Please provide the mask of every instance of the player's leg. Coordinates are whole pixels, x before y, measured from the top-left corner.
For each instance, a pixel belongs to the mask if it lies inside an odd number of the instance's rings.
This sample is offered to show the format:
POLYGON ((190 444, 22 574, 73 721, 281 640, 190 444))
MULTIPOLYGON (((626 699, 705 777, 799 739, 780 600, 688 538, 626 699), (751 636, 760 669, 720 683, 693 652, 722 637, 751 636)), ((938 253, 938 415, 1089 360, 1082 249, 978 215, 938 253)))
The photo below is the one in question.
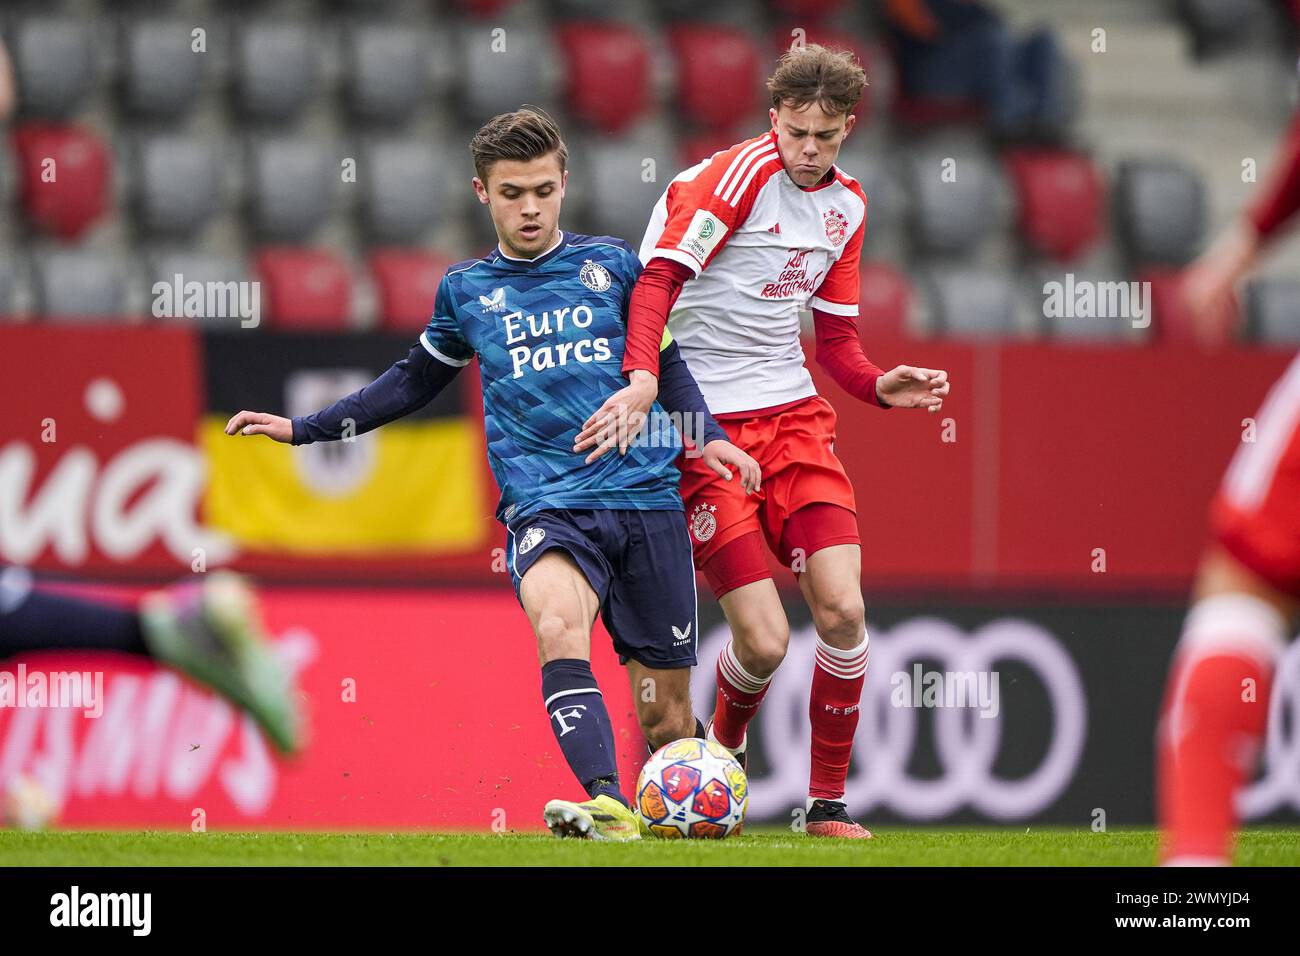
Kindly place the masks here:
POLYGON ((702 735, 702 726, 694 715, 690 695, 690 673, 697 661, 698 632, 697 601, 691 542, 679 511, 629 511, 607 512, 608 527, 603 538, 616 571, 602 615, 621 662, 627 667, 634 703, 642 732, 651 751, 674 740, 702 735))
POLYGON ((558 744, 570 768, 591 799, 580 802, 552 799, 544 809, 544 820, 555 836, 616 840, 639 839, 636 820, 619 785, 612 723, 590 664, 590 631, 609 580, 609 568, 591 538, 590 513, 559 511, 536 514, 511 531, 511 568, 519 598, 537 639, 543 701, 558 744))
POLYGON ((630 658, 627 662, 627 670, 640 727, 650 753, 677 739, 703 736, 703 727, 694 714, 690 698, 690 666, 669 669, 649 667, 630 658))
POLYGON ((772 425, 766 418, 723 423, 732 441, 757 459, 763 468, 764 490, 748 497, 736 482, 723 482, 697 459, 684 462, 682 488, 696 564, 703 573, 726 616, 732 636, 719 655, 715 671, 717 689, 714 712, 706 731, 707 736, 732 751, 743 766, 746 762, 747 726, 756 714, 773 674, 784 658, 789 639, 789 624, 771 575, 759 515, 768 494, 767 484, 775 469, 765 456, 772 425))
POLYGON ((1233 836, 1237 823, 1234 799, 1247 780, 1266 730, 1275 666, 1287 636, 1287 626, 1298 610, 1295 600, 1279 592, 1222 549, 1208 553, 1198 574, 1194 603, 1186 619, 1170 673, 1158 736, 1158 789, 1163 861, 1176 866, 1230 863, 1233 836))
POLYGON ((1266 729, 1275 664, 1300 601, 1300 423, 1300 357, 1270 392, 1257 417, 1256 441, 1242 444, 1233 458, 1211 511, 1216 544, 1202 562, 1191 607, 1175 654, 1158 733, 1160 809, 1165 862, 1228 862, 1236 820, 1234 800, 1252 768, 1266 729))
POLYGON ((17 654, 59 650, 106 651, 151 656, 218 692, 253 717, 280 751, 294 753, 303 746, 303 722, 294 693, 292 676, 267 645, 260 623, 254 592, 235 575, 216 571, 198 581, 148 593, 137 609, 35 589, 29 572, 12 566, 0 573, 0 658, 17 654))
POLYGON ((855 544, 840 544, 814 550, 806 560, 806 570, 799 575, 800 588, 812 612, 817 639, 809 706, 811 733, 811 762, 806 829, 812 835, 870 838, 870 833, 850 819, 844 807, 844 795, 869 653, 869 643, 865 625, 865 610, 861 592, 860 547, 855 544))
POLYGON ((817 397, 783 414, 780 443, 784 456, 794 462, 773 481, 771 505, 764 514, 764 524, 778 557, 795 573, 812 614, 817 637, 809 703, 811 753, 806 832, 811 835, 868 838, 872 835, 849 818, 843 801, 868 659, 868 645, 861 585, 861 556, 855 499, 851 483, 834 453, 835 413, 825 400, 817 397))

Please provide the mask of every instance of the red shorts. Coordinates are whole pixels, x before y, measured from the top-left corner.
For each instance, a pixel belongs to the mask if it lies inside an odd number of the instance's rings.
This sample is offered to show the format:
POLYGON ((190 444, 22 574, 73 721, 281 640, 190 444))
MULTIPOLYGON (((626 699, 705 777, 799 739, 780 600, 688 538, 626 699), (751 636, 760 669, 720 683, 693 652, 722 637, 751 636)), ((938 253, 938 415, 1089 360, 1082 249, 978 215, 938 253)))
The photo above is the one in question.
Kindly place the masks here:
POLYGON ((1229 467, 1211 509, 1212 528, 1219 543, 1242 564, 1280 591, 1300 598, 1300 355, 1271 390, 1255 420, 1254 441, 1243 441, 1229 467))
MULTIPOLYGON (((781 412, 749 418, 718 420, 732 442, 756 459, 762 471, 761 492, 747 496, 737 479, 728 482, 717 475, 697 457, 683 458, 681 490, 697 568, 703 568, 721 549, 748 534, 761 533, 769 548, 788 566, 790 541, 782 545, 789 518, 798 510, 817 503, 836 507, 818 512, 833 516, 823 523, 824 533, 811 535, 802 528, 799 543, 810 540, 810 546, 804 546, 805 558, 814 550, 838 544, 859 542, 854 491, 842 465, 833 452, 836 416, 829 403, 817 395, 781 412)), ((746 568, 732 568, 726 581, 711 580, 716 594, 771 575, 761 554, 745 558, 746 568)))

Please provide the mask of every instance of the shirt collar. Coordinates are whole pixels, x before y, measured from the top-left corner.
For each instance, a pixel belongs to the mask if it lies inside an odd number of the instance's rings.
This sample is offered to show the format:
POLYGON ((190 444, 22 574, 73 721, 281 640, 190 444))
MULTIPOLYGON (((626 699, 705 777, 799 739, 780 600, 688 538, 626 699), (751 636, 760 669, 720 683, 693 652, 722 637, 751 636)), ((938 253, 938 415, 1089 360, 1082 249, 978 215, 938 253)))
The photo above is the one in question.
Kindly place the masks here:
POLYGON ((551 258, 567 243, 567 237, 563 230, 557 230, 557 237, 555 243, 543 253, 533 258, 524 258, 511 256, 505 253, 499 243, 495 251, 498 257, 512 264, 527 267, 531 267, 539 265, 551 258))

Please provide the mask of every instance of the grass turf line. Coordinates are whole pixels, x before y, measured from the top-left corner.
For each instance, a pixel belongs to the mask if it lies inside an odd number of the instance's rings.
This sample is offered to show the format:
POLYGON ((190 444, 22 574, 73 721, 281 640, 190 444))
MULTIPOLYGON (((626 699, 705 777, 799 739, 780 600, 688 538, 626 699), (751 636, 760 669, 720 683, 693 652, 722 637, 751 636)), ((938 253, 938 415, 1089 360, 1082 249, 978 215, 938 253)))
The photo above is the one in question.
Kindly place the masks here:
MULTIPOLYGON (((645 840, 625 845, 556 839, 544 833, 345 833, 102 831, 0 832, 0 864, 15 866, 658 866, 1148 866, 1155 860, 1157 837, 1153 829, 1119 828, 1106 832, 1044 828, 1028 831, 1009 828, 951 829, 901 828, 879 832, 873 841, 844 841, 810 838, 781 829, 759 829, 726 841, 673 841, 645 840)), ((1300 828, 1251 828, 1240 835, 1236 861, 1239 865, 1300 866, 1300 828)))

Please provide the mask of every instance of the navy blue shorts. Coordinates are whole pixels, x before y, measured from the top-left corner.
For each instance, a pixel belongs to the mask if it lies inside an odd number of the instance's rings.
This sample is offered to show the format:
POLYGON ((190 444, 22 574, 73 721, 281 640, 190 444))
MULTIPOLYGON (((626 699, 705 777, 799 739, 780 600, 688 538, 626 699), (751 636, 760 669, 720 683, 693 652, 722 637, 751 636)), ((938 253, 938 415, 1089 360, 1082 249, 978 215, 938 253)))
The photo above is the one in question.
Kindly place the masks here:
POLYGON ((560 548, 572 556, 601 602, 601 616, 623 665, 630 659, 657 670, 695 666, 697 637, 695 573, 690 539, 682 511, 558 509, 542 511, 507 524, 507 560, 517 596, 522 577, 539 557, 551 549, 560 548))

